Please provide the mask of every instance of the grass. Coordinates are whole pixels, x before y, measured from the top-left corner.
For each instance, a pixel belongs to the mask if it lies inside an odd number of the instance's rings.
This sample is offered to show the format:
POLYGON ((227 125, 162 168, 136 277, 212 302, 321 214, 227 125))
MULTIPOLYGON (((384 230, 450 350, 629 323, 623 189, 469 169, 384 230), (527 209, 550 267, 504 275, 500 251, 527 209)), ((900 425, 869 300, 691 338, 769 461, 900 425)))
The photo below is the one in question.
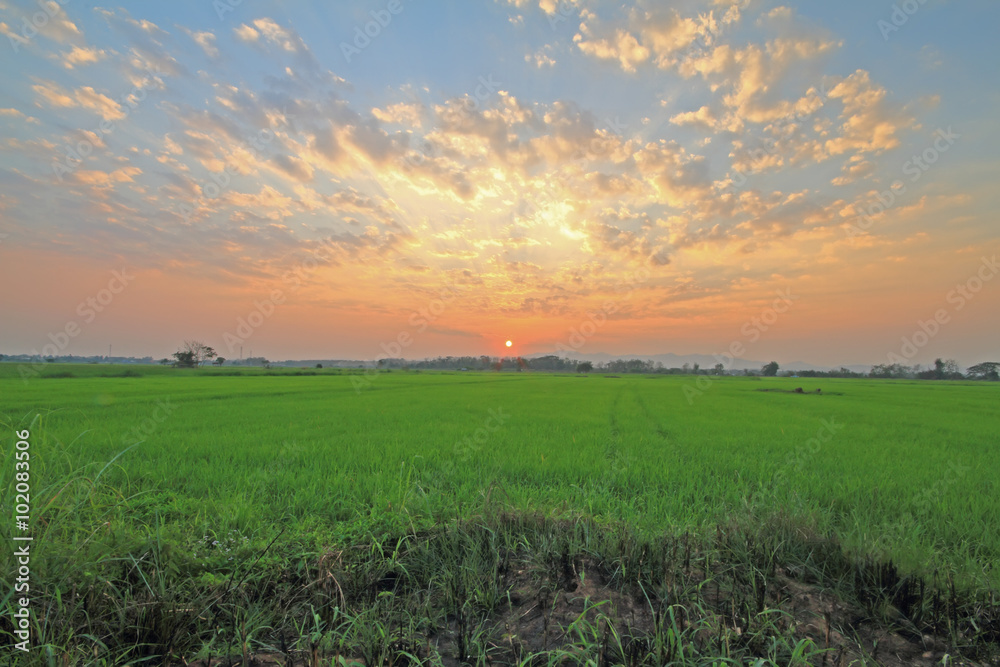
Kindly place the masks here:
MULTIPOLYGON (((671 376, 561 376, 527 373, 379 373, 358 389, 359 372, 336 369, 195 369, 52 364, 24 383, 13 364, 0 364, 2 466, 0 495, 6 516, 13 515, 13 430, 31 429, 33 640, 40 645, 23 664, 116 664, 148 658, 175 664, 213 657, 249 661, 251 654, 293 656, 302 664, 341 662, 502 663, 712 664, 761 658, 767 664, 815 664, 848 656, 858 664, 881 664, 874 628, 940 636, 937 654, 989 661, 1000 638, 1000 612, 995 601, 1000 535, 997 390, 993 384, 842 380, 717 378, 693 395, 696 378, 671 376), (832 591, 856 612, 816 635, 793 603, 802 585, 816 588, 812 600, 832 591)), ((10 636, 9 612, 0 621, 0 634, 10 636)), ((0 573, 9 592, 12 567, 0 573)))

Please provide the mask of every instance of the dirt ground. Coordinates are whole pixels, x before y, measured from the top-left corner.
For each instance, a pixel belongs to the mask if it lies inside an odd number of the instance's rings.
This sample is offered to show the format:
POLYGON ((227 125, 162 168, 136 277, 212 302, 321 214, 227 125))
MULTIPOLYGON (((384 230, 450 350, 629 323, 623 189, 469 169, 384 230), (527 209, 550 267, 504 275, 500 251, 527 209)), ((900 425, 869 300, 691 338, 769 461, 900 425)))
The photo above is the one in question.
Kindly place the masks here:
MULTIPOLYGON (((693 571, 689 582, 678 582, 678 591, 700 580, 700 605, 673 605, 673 620, 655 612, 642 596, 609 586, 600 563, 581 559, 568 564, 561 572, 542 572, 526 569, 509 571, 503 581, 510 602, 490 618, 493 665, 518 664, 528 656, 563 649, 572 650, 582 628, 596 632, 601 649, 597 664, 620 664, 634 650, 637 654, 649 650, 649 637, 659 623, 675 623, 682 629, 696 623, 698 630, 684 637, 711 647, 723 637, 734 643, 756 641, 746 618, 741 616, 729 591, 715 587, 703 572, 693 571)), ((798 580, 788 572, 780 569, 766 584, 764 610, 775 610, 775 628, 794 641, 808 637, 823 654, 810 659, 809 664, 837 667, 856 665, 880 665, 886 667, 977 666, 1000 665, 999 661, 977 662, 949 655, 943 638, 920 634, 904 617, 886 627, 824 588, 798 580)), ((293 667, 336 664, 363 665, 362 660, 348 656, 311 656, 298 651, 287 654, 263 653, 241 658, 205 660, 181 663, 190 667, 293 667)), ((452 618, 447 629, 426 640, 426 645, 417 649, 419 659, 435 656, 433 664, 458 665, 458 623, 452 618)), ((411 664, 410 660, 401 657, 396 664, 411 664)))

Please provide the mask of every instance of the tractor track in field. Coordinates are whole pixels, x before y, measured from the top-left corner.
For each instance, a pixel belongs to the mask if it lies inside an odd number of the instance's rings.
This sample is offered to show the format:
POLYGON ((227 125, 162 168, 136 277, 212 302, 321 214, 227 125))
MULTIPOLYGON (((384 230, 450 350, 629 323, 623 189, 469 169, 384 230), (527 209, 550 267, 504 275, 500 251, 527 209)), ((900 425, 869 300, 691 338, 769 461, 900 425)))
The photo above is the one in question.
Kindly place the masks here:
POLYGON ((632 392, 636 402, 647 421, 653 426, 652 430, 667 444, 674 448, 675 444, 672 440, 670 433, 660 420, 653 415, 646 402, 646 398, 633 385, 632 392))

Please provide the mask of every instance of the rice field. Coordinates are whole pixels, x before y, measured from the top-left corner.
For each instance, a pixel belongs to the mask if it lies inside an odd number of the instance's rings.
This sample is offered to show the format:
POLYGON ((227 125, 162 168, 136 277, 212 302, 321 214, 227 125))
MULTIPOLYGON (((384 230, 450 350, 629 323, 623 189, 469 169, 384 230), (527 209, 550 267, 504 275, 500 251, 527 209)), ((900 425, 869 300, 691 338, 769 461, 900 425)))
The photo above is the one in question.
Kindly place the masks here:
MULTIPOLYGON (((33 640, 47 649, 31 653, 42 664, 460 664, 837 664, 996 664, 1000 614, 996 601, 1000 555, 1000 416, 996 384, 773 378, 516 373, 215 369, 54 365, 25 382, 13 364, 0 364, 3 515, 14 517, 15 431, 30 430, 33 640), (825 596, 833 596, 824 612, 795 606, 825 596)), ((19 661, 10 612, 0 622, 7 657, 19 661)), ((12 566, 3 568, 5 590, 12 590, 12 566)))

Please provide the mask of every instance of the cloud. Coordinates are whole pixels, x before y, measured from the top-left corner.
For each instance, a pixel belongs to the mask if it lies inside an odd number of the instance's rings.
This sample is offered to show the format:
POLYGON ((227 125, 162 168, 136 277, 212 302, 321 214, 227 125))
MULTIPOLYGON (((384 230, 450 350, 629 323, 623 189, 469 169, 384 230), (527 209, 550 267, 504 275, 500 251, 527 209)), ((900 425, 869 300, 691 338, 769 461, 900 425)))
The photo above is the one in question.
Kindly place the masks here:
POLYGON ((789 24, 795 15, 795 10, 787 6, 778 6, 773 8, 761 17, 758 23, 763 23, 764 19, 785 24, 789 24))
POLYGON ((308 52, 308 48, 300 37, 293 29, 285 28, 269 17, 264 17, 252 21, 252 26, 245 24, 238 26, 234 31, 238 39, 248 43, 265 42, 275 46, 284 51, 293 54, 297 53, 308 52))
POLYGON ((574 41, 581 52, 599 59, 617 61, 623 71, 631 73, 636 72, 637 66, 649 60, 651 54, 649 49, 641 44, 635 36, 623 28, 614 29, 608 36, 598 36, 605 32, 594 26, 596 16, 586 11, 580 27, 580 32, 574 36, 574 41))
POLYGON ((832 156, 850 152, 880 154, 900 145, 898 134, 904 128, 912 127, 914 120, 901 110, 893 107, 886 100, 886 92, 883 87, 872 82, 868 71, 858 70, 848 77, 840 79, 828 94, 830 98, 839 100, 843 103, 841 135, 826 142, 826 149, 832 156))
MULTIPOLYGON (((41 83, 33 85, 32 89, 38 97, 52 107, 61 108, 70 108, 77 106, 77 102, 71 94, 56 83, 49 81, 42 81, 41 83)), ((39 102, 35 101, 37 106, 42 106, 39 102)))
POLYGON ((636 152, 634 159, 638 170, 656 190, 660 202, 677 209, 682 209, 713 196, 714 191, 712 181, 707 172, 704 160, 699 156, 690 154, 676 143, 662 140, 655 143, 648 143, 636 152))
POLYGON ((118 120, 126 116, 119 104, 110 98, 96 91, 92 87, 87 86, 76 89, 75 94, 76 100, 79 106, 98 114, 105 120, 118 120))
POLYGON ((840 176, 833 179, 831 183, 836 186, 842 186, 850 184, 870 175, 874 172, 875 166, 873 163, 867 160, 860 154, 854 155, 843 165, 840 176))
POLYGON ((142 174, 142 170, 137 167, 124 167, 110 172, 106 172, 94 170, 78 170, 72 173, 71 178, 75 181, 82 184, 106 187, 116 183, 134 182, 134 177, 138 176, 142 174))
POLYGON ((415 128, 421 126, 425 108, 420 103, 397 103, 389 105, 382 109, 378 108, 372 108, 372 115, 383 123, 400 124, 415 128))
POLYGON ((313 180, 314 170, 308 163, 298 157, 286 155, 276 155, 271 160, 279 171, 296 181, 305 183, 313 180))
POLYGON ((625 72, 634 72, 638 66, 648 62, 661 69, 675 69, 692 57, 711 47, 721 35, 723 27, 738 22, 745 2, 726 3, 714 3, 727 8, 722 16, 717 16, 714 9, 684 17, 677 9, 663 5, 655 5, 648 9, 632 8, 621 20, 601 21, 594 12, 582 9, 579 30, 573 40, 582 53, 601 59, 616 60, 625 72))
POLYGON ((567 9, 578 6, 582 0, 506 0, 507 4, 518 9, 522 9, 530 5, 537 5, 542 12, 549 16, 553 16, 558 12, 565 13, 567 9))
POLYGON ((88 86, 81 87, 71 92, 50 81, 43 81, 32 86, 32 90, 36 93, 40 101, 36 101, 36 106, 42 106, 41 101, 54 108, 82 108, 100 115, 105 120, 118 120, 126 116, 119 103, 88 86))
POLYGON ((782 82, 797 68, 809 61, 824 56, 840 46, 841 42, 821 37, 799 37, 771 39, 763 46, 752 44, 742 49, 734 49, 727 45, 721 45, 701 56, 690 60, 682 66, 681 73, 687 76, 701 75, 703 79, 727 91, 721 100, 730 111, 730 120, 726 123, 731 131, 738 131, 747 123, 767 123, 796 112, 798 106, 808 104, 808 100, 787 99, 780 96, 782 82))
POLYGON ((135 20, 124 7, 116 10, 96 9, 114 31, 125 38, 125 43, 128 48, 128 57, 122 60, 127 78, 132 85, 150 87, 147 81, 152 70, 156 76, 155 86, 161 89, 165 87, 160 77, 164 75, 175 77, 188 75, 187 71, 170 52, 165 42, 171 43, 171 35, 148 19, 135 20))
POLYGON ((235 35, 239 40, 249 43, 257 42, 260 37, 260 33, 252 27, 246 24, 242 24, 233 30, 235 35))
POLYGON ((203 51, 208 58, 215 59, 219 56, 219 50, 216 44, 216 38, 215 34, 209 31, 194 31, 182 26, 182 29, 203 51))
POLYGON ((7 37, 13 47, 18 48, 30 44, 30 40, 17 32, 9 25, 5 22, 0 21, 0 35, 7 37))
POLYGON ((93 64, 105 58, 107 54, 103 49, 91 48, 87 47, 73 46, 70 52, 61 54, 62 63, 66 69, 73 69, 77 66, 93 64))
POLYGON ((586 224, 587 243, 594 255, 599 257, 608 254, 615 255, 634 263, 650 262, 655 265, 662 266, 669 264, 671 260, 668 247, 657 238, 648 214, 623 208, 617 209, 606 208, 586 224))
MULTIPOLYGON (((294 28, 281 25, 270 17, 257 18, 249 24, 242 24, 234 29, 234 34, 240 41, 264 51, 269 47, 276 47, 280 53, 292 56, 296 67, 311 78, 319 78, 331 83, 344 81, 342 79, 323 69, 305 42, 294 28)), ((287 69, 286 72, 290 78, 296 75, 295 70, 287 69)))
MULTIPOLYGON (((44 14, 47 18, 44 24, 38 29, 39 33, 47 38, 62 44, 66 44, 83 39, 83 34, 73 21, 69 18, 61 5, 53 0, 40 0, 37 5, 44 9, 44 14)), ((37 13, 33 6, 24 13, 25 18, 36 27, 40 24, 32 19, 32 14, 37 13)))
POLYGON ((939 49, 931 44, 926 44, 921 48, 918 56, 920 60, 922 67, 930 71, 938 71, 942 69, 944 65, 944 59, 939 49))
POLYGON ((252 211, 257 215, 273 220, 281 220, 292 215, 295 204, 293 199, 270 185, 263 185, 257 193, 243 193, 231 189, 224 192, 219 196, 220 202, 239 211, 252 211))
POLYGON ((551 53, 552 49, 549 44, 534 52, 525 55, 525 62, 532 64, 537 68, 548 67, 553 67, 556 63, 555 59, 549 55, 551 53))
POLYGON ((294 31, 284 28, 272 19, 268 18, 262 18, 254 21, 254 27, 260 32, 264 39, 278 46, 284 50, 291 53, 298 52, 306 48, 302 41, 294 31))
POLYGON ((696 111, 679 113, 669 118, 670 122, 677 125, 684 126, 688 125, 701 127, 709 130, 714 129, 717 122, 716 116, 708 106, 702 106, 696 111))

